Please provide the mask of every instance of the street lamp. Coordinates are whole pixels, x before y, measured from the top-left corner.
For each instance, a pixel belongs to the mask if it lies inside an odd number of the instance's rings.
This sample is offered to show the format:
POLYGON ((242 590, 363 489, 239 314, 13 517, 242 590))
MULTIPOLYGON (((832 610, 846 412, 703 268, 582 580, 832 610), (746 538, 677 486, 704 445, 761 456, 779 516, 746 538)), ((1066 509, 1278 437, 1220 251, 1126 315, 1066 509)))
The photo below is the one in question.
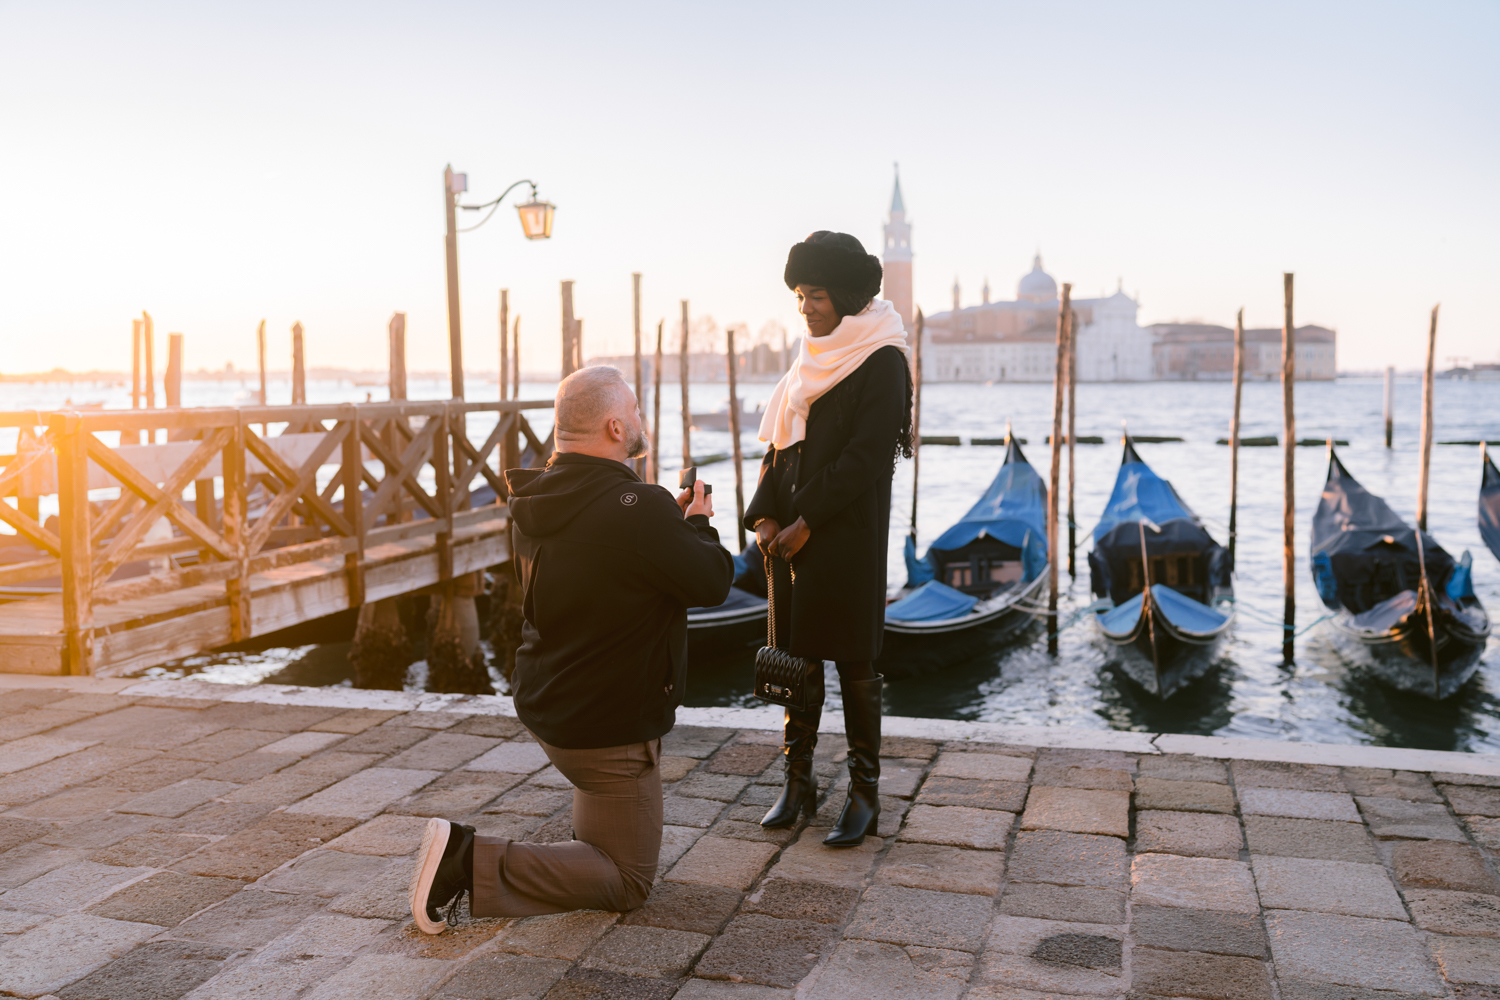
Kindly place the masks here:
POLYGON ((550 238, 555 208, 551 203, 538 200, 536 184, 530 180, 521 180, 512 184, 494 201, 478 205, 457 205, 457 196, 467 191, 467 173, 455 173, 449 164, 444 171, 446 230, 445 244, 452 397, 460 399, 464 397, 457 253, 457 233, 476 230, 491 218, 505 197, 515 188, 525 184, 531 186, 531 200, 517 207, 524 235, 529 240, 550 238), (456 210, 460 207, 466 211, 477 211, 489 208, 490 212, 475 225, 459 230, 456 225, 456 210))

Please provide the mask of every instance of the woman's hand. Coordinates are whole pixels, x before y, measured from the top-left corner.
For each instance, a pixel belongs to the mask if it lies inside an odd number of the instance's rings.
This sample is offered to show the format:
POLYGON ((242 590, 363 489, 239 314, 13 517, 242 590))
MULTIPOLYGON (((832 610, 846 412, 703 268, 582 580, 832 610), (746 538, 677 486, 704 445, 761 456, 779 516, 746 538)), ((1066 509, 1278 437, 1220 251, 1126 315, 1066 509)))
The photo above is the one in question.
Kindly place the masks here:
POLYGON ((770 553, 773 541, 782 530, 780 524, 773 518, 766 517, 760 520, 755 529, 759 546, 763 553, 770 553))
POLYGON ((789 561, 793 559, 806 543, 810 536, 810 528, 800 516, 794 523, 778 533, 771 543, 770 550, 772 554, 789 561))

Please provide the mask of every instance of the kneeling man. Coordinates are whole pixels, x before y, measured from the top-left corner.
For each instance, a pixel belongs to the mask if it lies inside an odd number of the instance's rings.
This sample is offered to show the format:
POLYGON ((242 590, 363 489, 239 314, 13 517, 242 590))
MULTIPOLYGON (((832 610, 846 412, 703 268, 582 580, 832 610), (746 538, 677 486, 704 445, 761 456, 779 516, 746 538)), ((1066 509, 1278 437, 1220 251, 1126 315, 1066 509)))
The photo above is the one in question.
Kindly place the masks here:
POLYGON ((708 522, 713 510, 702 481, 676 498, 660 486, 643 483, 625 463, 647 450, 636 399, 617 369, 589 366, 564 379, 555 398, 556 450, 544 469, 507 471, 514 555, 524 590, 523 643, 517 653, 514 680, 516 712, 555 766, 575 786, 572 842, 536 845, 476 834, 474 828, 434 817, 426 829, 410 894, 414 923, 425 933, 438 934, 447 926, 440 908, 469 890, 474 917, 526 916, 589 908, 623 912, 643 905, 654 881, 662 835, 663 799, 659 769, 660 737, 672 728, 686 681, 687 608, 722 604, 733 579, 733 560, 708 522))

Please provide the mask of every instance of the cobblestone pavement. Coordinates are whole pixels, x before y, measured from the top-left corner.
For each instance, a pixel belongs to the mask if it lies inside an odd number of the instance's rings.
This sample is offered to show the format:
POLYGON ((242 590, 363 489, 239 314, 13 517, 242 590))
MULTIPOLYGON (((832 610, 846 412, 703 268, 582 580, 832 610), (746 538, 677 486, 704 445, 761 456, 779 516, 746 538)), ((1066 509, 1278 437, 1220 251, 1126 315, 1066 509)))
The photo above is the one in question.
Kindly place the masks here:
POLYGON ((767 832, 757 825, 781 781, 774 732, 681 726, 663 741, 667 825, 657 886, 644 908, 627 914, 589 911, 517 920, 469 920, 437 938, 414 932, 404 892, 426 816, 461 818, 487 833, 542 842, 569 838, 570 788, 514 718, 494 714, 269 704, 27 687, 0 694, 0 993, 71 1000, 225 1000, 622 998, 694 1000, 800 998, 1035 1000, 1054 995, 1219 1000, 1389 1000, 1500 997, 1500 777, 889 736, 883 750, 881 836, 856 849, 828 850, 819 842, 841 802, 841 736, 824 736, 816 765, 826 800, 810 826, 767 832))

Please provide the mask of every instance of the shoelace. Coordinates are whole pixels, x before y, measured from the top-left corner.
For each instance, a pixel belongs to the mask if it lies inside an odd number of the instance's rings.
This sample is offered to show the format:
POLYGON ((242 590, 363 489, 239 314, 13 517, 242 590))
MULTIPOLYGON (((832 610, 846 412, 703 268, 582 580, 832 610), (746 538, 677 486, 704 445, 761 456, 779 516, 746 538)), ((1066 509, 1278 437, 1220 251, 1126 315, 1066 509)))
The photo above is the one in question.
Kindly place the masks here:
POLYGON ((472 897, 470 891, 465 889, 460 889, 455 895, 448 906, 446 917, 446 923, 450 926, 458 926, 457 916, 459 904, 467 894, 470 896, 471 904, 470 908, 472 909, 472 897))

